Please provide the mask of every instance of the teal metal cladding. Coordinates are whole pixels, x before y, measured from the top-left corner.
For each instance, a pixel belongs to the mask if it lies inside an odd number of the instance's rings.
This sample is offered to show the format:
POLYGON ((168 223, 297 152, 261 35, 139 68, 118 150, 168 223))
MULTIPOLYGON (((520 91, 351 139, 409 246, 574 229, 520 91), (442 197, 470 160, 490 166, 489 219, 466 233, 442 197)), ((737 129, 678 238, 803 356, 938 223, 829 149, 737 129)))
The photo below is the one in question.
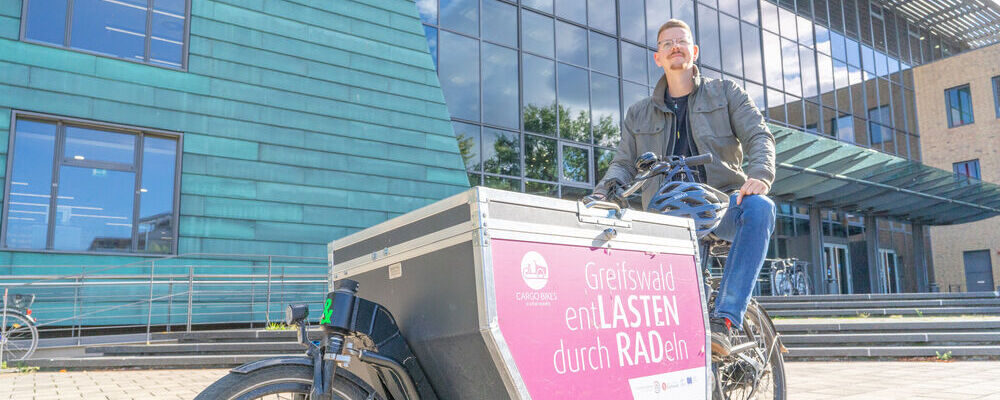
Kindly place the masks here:
MULTIPOLYGON (((178 253, 270 254, 324 258, 327 242, 463 190, 469 186, 435 70, 414 2, 403 0, 379 1, 192 0, 187 71, 175 70, 19 41, 21 1, 0 2, 0 135, 0 167, 5 165, 12 109, 183 133, 178 253)), ((137 260, 133 257, 122 257, 0 252, 0 265, 121 264, 137 260)))

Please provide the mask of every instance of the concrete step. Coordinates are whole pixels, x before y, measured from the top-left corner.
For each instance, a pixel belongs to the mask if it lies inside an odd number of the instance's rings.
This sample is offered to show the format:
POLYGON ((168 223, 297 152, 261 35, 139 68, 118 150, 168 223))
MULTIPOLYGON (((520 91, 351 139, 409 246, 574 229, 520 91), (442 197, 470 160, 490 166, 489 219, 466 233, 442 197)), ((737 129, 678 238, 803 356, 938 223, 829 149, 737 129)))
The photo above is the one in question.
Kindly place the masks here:
POLYGON ((779 319, 774 321, 777 331, 783 335, 805 333, 842 333, 851 332, 855 333, 870 332, 914 332, 919 333, 938 332, 980 331, 993 330, 1000 331, 1000 319, 974 320, 965 320, 942 318, 929 318, 916 321, 907 321, 903 319, 895 319, 875 318, 873 319, 861 319, 848 322, 843 320, 833 319, 828 322, 821 320, 804 322, 793 319, 779 319))
POLYGON ((102 357, 56 358, 27 360, 22 363, 27 366, 34 366, 47 369, 99 369, 122 368, 230 368, 261 359, 275 357, 279 355, 302 355, 298 353, 289 353, 287 354, 251 354, 229 355, 174 355, 102 357))
POLYGON ((972 359, 995 359, 1000 357, 1000 345, 990 346, 898 346, 876 347, 791 347, 784 357, 786 360, 821 359, 867 359, 913 357, 935 357, 938 353, 943 354, 950 351, 952 357, 960 357, 972 359))
POLYGON ((885 346, 885 344, 930 345, 992 345, 1000 343, 1000 330, 991 332, 939 332, 923 333, 919 332, 901 333, 869 333, 825 334, 781 334, 782 343, 789 347, 805 347, 821 345, 832 347, 842 347, 862 345, 872 345, 885 346))
POLYGON ((901 300, 955 299, 986 298, 1000 298, 1000 292, 987 292, 923 293, 874 294, 799 295, 797 296, 758 296, 754 298, 759 302, 764 303, 789 302, 820 301, 843 301, 866 300, 882 301, 901 300))
POLYGON ((931 299, 909 300, 872 300, 832 301, 782 302, 760 303, 767 311, 788 310, 809 310, 855 308, 909 308, 918 309, 924 312, 934 308, 953 307, 968 307, 991 306, 1000 307, 1000 298, 969 298, 965 299, 931 299))
POLYGON ((282 354, 295 353, 304 353, 305 347, 298 342, 290 341, 280 342, 231 342, 209 343, 184 343, 141 345, 125 345, 93 346, 86 348, 85 353, 90 354, 101 354, 105 356, 119 356, 164 355, 183 355, 187 354, 196 355, 242 354, 267 354, 278 353, 282 354))
POLYGON ((979 306, 977 307, 942 307, 922 309, 908 308, 851 308, 823 310, 808 309, 786 310, 772 310, 764 307, 772 317, 824 317, 847 316, 859 316, 863 315, 872 316, 911 315, 1000 315, 1000 306, 979 306))
MULTIPOLYGON (((176 334, 176 338, 179 343, 227 342, 238 342, 242 343, 258 341, 266 342, 287 341, 295 341, 297 336, 296 330, 225 330, 223 331, 203 331, 189 332, 176 334)), ((321 331, 317 329, 309 330, 309 337, 313 339, 319 339, 321 331)))

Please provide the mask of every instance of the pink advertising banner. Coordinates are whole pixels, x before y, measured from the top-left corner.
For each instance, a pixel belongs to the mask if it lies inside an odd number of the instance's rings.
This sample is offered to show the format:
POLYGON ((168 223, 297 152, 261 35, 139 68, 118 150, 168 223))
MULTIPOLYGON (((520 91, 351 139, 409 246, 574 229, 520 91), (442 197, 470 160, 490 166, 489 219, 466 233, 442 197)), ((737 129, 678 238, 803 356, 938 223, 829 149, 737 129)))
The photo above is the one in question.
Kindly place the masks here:
POLYGON ((532 399, 707 399, 706 333, 699 288, 701 278, 693 256, 494 239, 491 243, 498 324, 532 399))

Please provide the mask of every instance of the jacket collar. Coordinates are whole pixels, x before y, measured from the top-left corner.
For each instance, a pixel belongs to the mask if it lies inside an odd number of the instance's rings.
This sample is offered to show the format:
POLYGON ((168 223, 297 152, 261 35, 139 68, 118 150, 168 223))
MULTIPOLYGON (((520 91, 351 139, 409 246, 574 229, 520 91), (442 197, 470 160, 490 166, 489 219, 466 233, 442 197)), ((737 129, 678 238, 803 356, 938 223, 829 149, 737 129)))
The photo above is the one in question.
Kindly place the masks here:
MULTIPOLYGON (((664 112, 672 112, 666 105, 664 101, 664 97, 667 90, 667 81, 664 74, 660 78, 654 89, 652 96, 652 103, 659 109, 664 112)), ((694 73, 693 78, 694 86, 692 92, 688 95, 697 93, 703 79, 700 74, 700 71, 697 65, 693 65, 694 73)))

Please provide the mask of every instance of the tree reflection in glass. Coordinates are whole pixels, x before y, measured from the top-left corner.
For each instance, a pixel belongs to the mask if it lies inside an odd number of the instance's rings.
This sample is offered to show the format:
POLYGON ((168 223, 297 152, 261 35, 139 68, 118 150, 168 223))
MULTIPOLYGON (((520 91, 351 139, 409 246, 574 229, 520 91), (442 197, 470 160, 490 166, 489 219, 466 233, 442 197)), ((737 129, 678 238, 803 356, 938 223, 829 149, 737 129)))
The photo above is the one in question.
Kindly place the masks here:
POLYGON ((590 142, 589 84, 587 71, 579 68, 560 63, 558 67, 559 107, 559 125, 560 137, 581 142, 590 142))
POLYGON ((482 155, 484 172, 506 175, 516 176, 520 176, 520 142, 517 133, 504 131, 490 128, 484 128, 483 135, 483 153, 482 155))
POLYGON ((525 177, 533 179, 552 181, 556 181, 556 161, 557 157, 556 140, 530 135, 525 135, 525 177))
POLYGON ((590 162, 588 149, 572 146, 564 145, 562 148, 562 179, 570 181, 584 183, 589 183, 589 169, 590 162))

